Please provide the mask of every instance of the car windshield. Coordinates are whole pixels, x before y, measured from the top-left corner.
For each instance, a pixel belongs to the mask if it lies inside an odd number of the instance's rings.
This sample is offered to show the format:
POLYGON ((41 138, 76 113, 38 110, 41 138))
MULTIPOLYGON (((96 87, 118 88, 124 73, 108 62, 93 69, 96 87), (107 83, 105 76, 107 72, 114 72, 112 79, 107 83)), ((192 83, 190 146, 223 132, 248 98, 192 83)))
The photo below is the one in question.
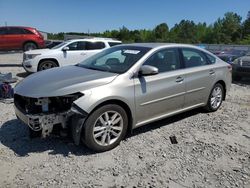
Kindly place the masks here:
POLYGON ((57 45, 50 49, 57 49, 69 43, 67 42, 63 42, 57 45))
POLYGON ((143 47, 127 46, 116 46, 118 47, 113 47, 103 51, 91 57, 76 65, 77 66, 89 69, 92 69, 102 71, 111 72, 120 74, 125 72, 130 68, 140 59, 152 48, 143 47))

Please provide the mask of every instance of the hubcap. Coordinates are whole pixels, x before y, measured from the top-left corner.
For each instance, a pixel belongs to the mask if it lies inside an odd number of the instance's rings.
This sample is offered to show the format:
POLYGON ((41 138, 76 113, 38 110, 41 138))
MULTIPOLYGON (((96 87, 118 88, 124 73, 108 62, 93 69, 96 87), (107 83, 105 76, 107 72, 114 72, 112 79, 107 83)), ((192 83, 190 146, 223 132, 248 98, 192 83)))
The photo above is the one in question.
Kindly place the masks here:
POLYGON ((220 105, 222 101, 222 89, 219 87, 215 87, 212 92, 212 95, 210 100, 211 106, 215 109, 217 109, 220 105))
POLYGON ((41 66, 41 70, 44 70, 49 69, 54 67, 52 63, 45 63, 41 66))
POLYGON ((108 111, 104 113, 96 120, 93 130, 93 135, 95 142, 102 146, 106 146, 110 145, 116 141, 120 136, 123 129, 123 119, 121 115, 118 112, 114 111, 108 111))

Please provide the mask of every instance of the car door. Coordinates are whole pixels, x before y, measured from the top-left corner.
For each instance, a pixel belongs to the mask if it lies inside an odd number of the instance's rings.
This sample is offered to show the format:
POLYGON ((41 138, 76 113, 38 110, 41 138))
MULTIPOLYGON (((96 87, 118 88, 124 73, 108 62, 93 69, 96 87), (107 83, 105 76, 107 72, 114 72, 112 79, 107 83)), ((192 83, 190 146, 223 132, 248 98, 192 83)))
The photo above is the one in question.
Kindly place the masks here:
POLYGON ((76 41, 78 42, 73 42, 69 44, 66 46, 64 47, 68 47, 68 50, 64 51, 65 50, 62 50, 61 55, 60 62, 62 66, 69 65, 73 65, 79 63, 85 59, 85 55, 86 43, 85 41, 76 41))
POLYGON ((105 48, 105 44, 102 42, 93 42, 83 41, 79 41, 77 42, 73 42, 66 46, 69 48, 67 51, 63 51, 62 55, 63 55, 61 62, 62 62, 62 66, 67 65, 71 65, 79 63, 91 56, 99 52, 104 48, 105 48))
POLYGON ((0 27, 0 50, 5 50, 7 46, 6 33, 6 29, 7 31, 6 27, 2 27, 1 29, 0 27))
POLYGON ((14 27, 8 27, 7 30, 7 35, 5 36, 7 41, 7 49, 22 49, 22 46, 24 42, 25 38, 24 34, 25 34, 22 28, 14 27))
POLYGON ((179 56, 178 49, 172 48, 167 48, 154 53, 150 58, 145 61, 143 65, 151 65, 157 67, 159 71, 159 73, 155 75, 147 76, 141 76, 134 78, 135 88, 135 100, 136 108, 137 126, 144 124, 165 116, 167 114, 175 112, 183 108, 184 103, 185 85, 185 79, 182 73, 182 67, 181 62, 179 56))
POLYGON ((185 67, 184 74, 185 72, 185 82, 186 86, 185 103, 184 108, 186 108, 198 105, 205 104, 207 101, 207 99, 213 86, 214 81, 216 77, 216 72, 213 65, 206 56, 205 53, 197 49, 189 48, 182 48, 181 51, 185 67))

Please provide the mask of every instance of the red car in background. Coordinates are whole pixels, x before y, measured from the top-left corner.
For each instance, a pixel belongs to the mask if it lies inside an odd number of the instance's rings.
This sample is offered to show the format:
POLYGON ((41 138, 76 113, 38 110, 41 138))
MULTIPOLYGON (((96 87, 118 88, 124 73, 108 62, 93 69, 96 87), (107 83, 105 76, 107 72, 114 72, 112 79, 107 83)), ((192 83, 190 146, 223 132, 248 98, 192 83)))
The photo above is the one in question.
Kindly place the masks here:
POLYGON ((10 26, 6 26, 4 27, 0 27, 0 50, 23 50, 25 51, 40 48, 44 48, 45 46, 45 42, 41 33, 34 28, 28 27, 10 26))

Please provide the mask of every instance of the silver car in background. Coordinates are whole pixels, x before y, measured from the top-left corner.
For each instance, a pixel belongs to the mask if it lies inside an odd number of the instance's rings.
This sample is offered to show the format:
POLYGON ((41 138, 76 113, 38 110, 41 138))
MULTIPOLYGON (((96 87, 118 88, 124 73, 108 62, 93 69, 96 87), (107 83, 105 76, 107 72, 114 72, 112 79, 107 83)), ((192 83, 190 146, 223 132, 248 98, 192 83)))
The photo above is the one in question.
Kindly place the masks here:
POLYGON ((81 140, 90 148, 96 151, 105 151, 116 147, 125 136, 128 131, 151 122, 199 107, 203 107, 210 112, 215 111, 220 107, 230 87, 231 81, 232 67, 209 52, 200 48, 189 45, 171 44, 147 43, 143 44, 130 44, 117 46, 103 51, 74 66, 50 69, 31 75, 19 83, 15 88, 14 93, 15 110, 17 117, 29 126, 31 135, 39 135, 46 137, 57 127, 70 130, 75 143, 79 144, 81 140))

